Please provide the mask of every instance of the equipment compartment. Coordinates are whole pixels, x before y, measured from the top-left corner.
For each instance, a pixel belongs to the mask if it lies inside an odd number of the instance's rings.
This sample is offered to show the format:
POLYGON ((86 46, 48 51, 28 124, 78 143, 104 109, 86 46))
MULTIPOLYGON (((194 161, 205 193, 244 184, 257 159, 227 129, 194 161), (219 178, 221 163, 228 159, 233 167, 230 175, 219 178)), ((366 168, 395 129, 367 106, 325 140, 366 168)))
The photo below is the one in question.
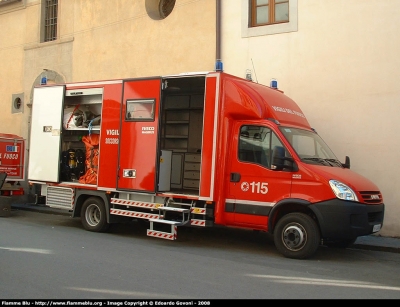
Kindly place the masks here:
POLYGON ((63 112, 63 132, 61 136, 60 178, 60 181, 69 181, 90 184, 97 184, 98 143, 101 122, 102 102, 102 98, 103 88, 92 88, 90 89, 67 90, 65 96, 63 112))

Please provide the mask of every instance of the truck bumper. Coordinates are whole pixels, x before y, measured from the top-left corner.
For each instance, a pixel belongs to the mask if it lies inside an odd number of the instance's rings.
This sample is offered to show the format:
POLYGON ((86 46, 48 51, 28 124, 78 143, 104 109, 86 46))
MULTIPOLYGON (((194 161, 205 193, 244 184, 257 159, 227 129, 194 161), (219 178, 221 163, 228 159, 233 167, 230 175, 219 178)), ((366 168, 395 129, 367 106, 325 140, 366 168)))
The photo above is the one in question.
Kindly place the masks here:
POLYGON ((378 205, 369 205, 337 199, 331 200, 311 205, 310 207, 317 217, 321 232, 321 237, 324 239, 331 239, 340 240, 353 239, 362 236, 371 234, 379 231, 383 225, 384 213, 384 204, 378 205))

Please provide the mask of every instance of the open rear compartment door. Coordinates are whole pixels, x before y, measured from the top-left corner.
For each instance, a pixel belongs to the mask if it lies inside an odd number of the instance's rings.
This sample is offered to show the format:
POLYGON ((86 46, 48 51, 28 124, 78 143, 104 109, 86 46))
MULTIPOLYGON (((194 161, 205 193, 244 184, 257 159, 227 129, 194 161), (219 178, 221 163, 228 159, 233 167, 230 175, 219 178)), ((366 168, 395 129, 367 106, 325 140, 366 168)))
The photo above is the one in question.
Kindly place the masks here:
POLYGON ((62 115, 62 109, 65 90, 65 86, 45 86, 47 87, 34 88, 32 112, 31 129, 29 147, 28 180, 39 181, 59 182, 60 154, 60 147, 62 115))

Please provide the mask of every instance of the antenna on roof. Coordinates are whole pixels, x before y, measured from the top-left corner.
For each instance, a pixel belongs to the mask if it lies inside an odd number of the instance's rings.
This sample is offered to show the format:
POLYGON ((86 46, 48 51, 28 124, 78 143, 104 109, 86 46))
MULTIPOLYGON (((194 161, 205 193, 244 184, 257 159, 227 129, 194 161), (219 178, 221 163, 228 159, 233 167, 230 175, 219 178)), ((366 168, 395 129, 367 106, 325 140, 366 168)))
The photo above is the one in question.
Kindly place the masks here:
POLYGON ((255 69, 254 64, 252 59, 251 58, 254 73, 255 75, 256 83, 258 83, 258 82, 255 69))

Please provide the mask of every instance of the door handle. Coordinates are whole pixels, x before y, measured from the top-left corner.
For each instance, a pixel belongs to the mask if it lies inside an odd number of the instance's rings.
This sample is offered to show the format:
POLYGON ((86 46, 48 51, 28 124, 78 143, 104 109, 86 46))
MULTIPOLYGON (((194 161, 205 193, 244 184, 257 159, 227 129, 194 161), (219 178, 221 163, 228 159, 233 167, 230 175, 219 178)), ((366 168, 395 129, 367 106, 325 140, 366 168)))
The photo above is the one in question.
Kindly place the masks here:
POLYGON ((240 173, 231 173, 230 176, 230 181, 233 182, 239 182, 241 178, 241 177, 240 173))

